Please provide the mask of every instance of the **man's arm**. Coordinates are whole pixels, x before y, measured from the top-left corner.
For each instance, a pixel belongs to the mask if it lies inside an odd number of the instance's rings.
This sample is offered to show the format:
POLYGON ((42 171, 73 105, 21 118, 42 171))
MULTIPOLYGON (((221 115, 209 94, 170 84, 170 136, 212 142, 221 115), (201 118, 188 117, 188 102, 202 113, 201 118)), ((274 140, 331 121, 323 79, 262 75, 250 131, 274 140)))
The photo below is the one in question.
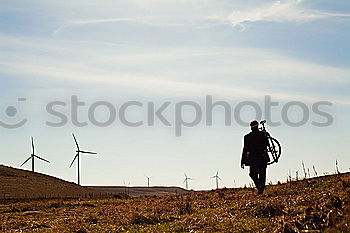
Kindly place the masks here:
POLYGON ((265 135, 264 140, 264 148, 266 153, 269 145, 269 140, 267 136, 268 135, 265 135))
POLYGON ((246 136, 244 136, 243 145, 241 160, 241 166, 243 170, 244 168, 244 167, 246 160, 247 152, 248 154, 247 147, 246 136))
POLYGON ((266 163, 270 162, 270 158, 268 154, 269 140, 267 136, 268 135, 264 135, 264 142, 263 140, 264 144, 264 152, 263 150, 264 155, 266 158, 266 163))

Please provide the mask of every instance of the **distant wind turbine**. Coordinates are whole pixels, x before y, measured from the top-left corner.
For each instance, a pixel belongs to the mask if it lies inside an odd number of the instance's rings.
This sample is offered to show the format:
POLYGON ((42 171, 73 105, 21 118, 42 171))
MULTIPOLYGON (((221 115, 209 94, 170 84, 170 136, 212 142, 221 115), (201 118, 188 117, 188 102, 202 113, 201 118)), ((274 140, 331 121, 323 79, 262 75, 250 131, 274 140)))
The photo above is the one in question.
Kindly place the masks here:
POLYGON ((151 178, 153 177, 148 177, 146 174, 145 176, 147 179, 147 186, 150 187, 150 178, 151 178))
POLYGON ((37 158, 44 161, 48 163, 50 163, 49 161, 40 157, 35 154, 35 150, 34 141, 33 137, 31 137, 32 149, 32 153, 29 158, 20 165, 20 167, 21 167, 31 159, 32 161, 32 172, 34 172, 35 171, 34 166, 34 162, 35 158, 37 158))
POLYGON ((340 174, 339 168, 338 165, 338 161, 336 159, 336 174, 340 174))
POLYGON ((125 190, 125 194, 127 194, 127 186, 125 182, 125 180, 123 180, 125 190))
POLYGON ((185 174, 184 173, 185 177, 184 182, 186 186, 187 191, 188 189, 188 182, 189 180, 193 180, 193 179, 189 177, 185 174))
POLYGON ((77 168, 78 172, 77 175, 78 185, 80 185, 80 153, 85 154, 96 154, 98 153, 85 151, 80 150, 80 148, 76 138, 74 134, 72 134, 76 145, 77 147, 76 153, 77 153, 72 162, 70 165, 70 169, 71 168, 75 160, 77 159, 77 168))
POLYGON ((317 178, 318 174, 314 165, 313 166, 314 173, 317 178))
POLYGON ((217 169, 216 175, 210 178, 215 178, 216 180, 216 189, 220 188, 219 187, 219 182, 218 184, 219 180, 222 181, 218 174, 218 170, 217 169))

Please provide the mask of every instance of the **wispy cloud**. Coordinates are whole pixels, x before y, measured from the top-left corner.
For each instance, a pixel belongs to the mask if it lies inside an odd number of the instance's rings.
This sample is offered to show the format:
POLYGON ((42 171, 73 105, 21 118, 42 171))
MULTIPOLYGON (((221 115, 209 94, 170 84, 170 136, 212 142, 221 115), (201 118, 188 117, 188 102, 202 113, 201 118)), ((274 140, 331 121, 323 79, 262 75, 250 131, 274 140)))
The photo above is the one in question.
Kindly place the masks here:
POLYGON ((327 96, 328 100, 339 103, 347 103, 348 96, 334 95, 330 89, 329 85, 338 88, 347 82, 350 71, 348 70, 299 61, 263 50, 238 48, 207 48, 157 49, 141 49, 137 48, 125 50, 111 46, 107 48, 93 47, 89 44, 84 45, 79 42, 64 42, 26 38, 22 40, 8 37, 0 38, 0 42, 10 51, 0 54, 0 72, 4 74, 19 75, 29 78, 34 77, 41 77, 46 80, 66 82, 72 84, 103 85, 117 89, 157 94, 165 96, 182 96, 197 97, 209 94, 231 98, 259 98, 267 94, 273 95, 275 99, 286 100, 301 100, 313 102, 327 96), (327 86, 327 93, 318 91, 327 86), (299 90, 302 85, 304 90, 299 90))
POLYGON ((301 4, 304 0, 290 0, 286 1, 276 1, 271 4, 262 7, 246 10, 248 11, 235 11, 230 15, 223 20, 228 22, 234 26, 240 27, 244 29, 247 23, 254 22, 280 22, 278 23, 287 22, 305 22, 320 19, 334 17, 350 17, 350 14, 346 14, 334 13, 312 9, 302 8, 301 4))
MULTIPOLYGON (((284 1, 275 1, 269 4, 254 8, 250 8, 247 10, 238 10, 234 11, 228 16, 221 12, 227 11, 220 10, 221 14, 209 16, 211 11, 204 11, 197 15, 196 12, 187 12, 184 8, 184 12, 178 11, 173 12, 169 8, 171 7, 170 2, 161 5, 164 12, 157 11, 150 15, 146 15, 123 17, 112 17, 104 16, 100 18, 84 18, 72 19, 67 21, 52 32, 53 38, 66 29, 96 24, 119 23, 125 23, 129 22, 158 27, 186 26, 190 25, 195 26, 198 28, 206 28, 217 24, 212 23, 218 21, 231 24, 235 27, 239 27, 245 29, 248 23, 259 22, 279 22, 277 23, 290 22, 301 23, 321 19, 339 17, 350 17, 350 14, 338 13, 324 11, 302 7, 303 0, 286 0, 284 1)), ((193 9, 194 5, 198 5, 198 2, 189 4, 191 2, 183 0, 182 4, 186 3, 189 8, 193 9)), ((143 8, 147 6, 150 7, 148 2, 144 5, 139 1, 132 2, 138 6, 140 3, 143 8)), ((151 5, 153 11, 156 5, 151 5)), ((157 0, 152 3, 159 2, 157 0)))
POLYGON ((146 23, 145 18, 101 18, 97 19, 82 19, 72 20, 68 22, 67 22, 56 29, 52 34, 52 36, 56 36, 57 35, 64 29, 70 27, 74 27, 87 25, 92 24, 110 23, 117 22, 129 22, 146 23))

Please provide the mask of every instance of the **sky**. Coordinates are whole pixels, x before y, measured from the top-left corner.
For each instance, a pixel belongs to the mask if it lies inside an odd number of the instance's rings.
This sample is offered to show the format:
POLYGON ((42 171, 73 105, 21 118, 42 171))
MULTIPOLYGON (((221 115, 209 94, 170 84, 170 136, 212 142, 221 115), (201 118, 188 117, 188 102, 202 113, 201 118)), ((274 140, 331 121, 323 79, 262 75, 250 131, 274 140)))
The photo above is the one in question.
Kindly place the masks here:
MULTIPOLYGON (((147 185, 146 175, 151 177, 151 185, 184 186, 184 173, 191 177, 190 188, 198 190, 215 188, 215 180, 210 178, 218 171, 221 178, 220 187, 234 187, 249 185, 248 169, 240 169, 240 159, 243 137, 250 129, 239 124, 234 116, 234 110, 243 101, 255 102, 263 110, 260 117, 252 107, 243 107, 239 113, 244 122, 267 117, 264 103, 266 95, 279 104, 271 112, 271 119, 282 122, 279 126, 267 125, 269 132, 282 143, 283 151, 280 161, 268 167, 268 183, 286 180, 288 173, 302 173, 302 160, 309 169, 314 165, 319 174, 334 173, 336 159, 342 172, 350 170, 349 130, 350 102, 350 2, 346 0, 288 0, 284 1, 248 0, 133 0, 123 1, 93 0, 89 1, 23 0, 0 0, 0 116, 1 164, 18 168, 30 154, 30 136, 34 137, 38 155, 51 161, 50 165, 40 160, 36 162, 36 171, 76 182, 76 167, 68 168, 75 154, 75 146, 71 134, 75 133, 82 148, 98 152, 98 155, 82 155, 82 185, 147 185), (119 118, 107 126, 96 126, 88 115, 98 101, 106 101, 118 111, 127 101, 137 101, 143 105, 129 107, 126 114, 130 122, 147 121, 148 103, 153 103, 157 109, 166 102, 171 102, 163 114, 169 119, 169 126, 157 118, 153 125, 144 124, 137 127, 126 126, 119 118), (194 101, 205 111, 206 96, 212 96, 213 101, 224 101, 232 107, 232 124, 225 126, 224 107, 215 107, 212 126, 207 125, 205 117, 193 127, 183 127, 181 135, 176 135, 176 104, 185 101, 194 101), (283 119, 284 106, 293 101, 302 102, 310 114, 301 126, 293 127, 283 119), (54 100, 62 103, 54 108, 67 118, 67 123, 59 127, 48 126, 46 122, 59 122, 60 118, 48 113, 46 109, 54 100), (79 127, 72 118, 72 95, 86 103, 79 108, 78 121, 88 123, 79 127), (319 109, 332 119, 327 126, 315 126, 314 122, 326 122, 327 118, 312 108, 318 101, 328 101, 319 109), (24 125, 11 130, 3 125, 15 125, 25 119, 24 125)), ((306 110, 294 105, 286 114, 292 123, 302 120, 306 110)), ((94 119, 105 123, 111 115, 105 105, 94 108, 94 119)), ((194 107, 183 107, 183 120, 190 122, 197 116, 194 107)), ((22 169, 30 169, 30 164, 25 164, 22 169)))

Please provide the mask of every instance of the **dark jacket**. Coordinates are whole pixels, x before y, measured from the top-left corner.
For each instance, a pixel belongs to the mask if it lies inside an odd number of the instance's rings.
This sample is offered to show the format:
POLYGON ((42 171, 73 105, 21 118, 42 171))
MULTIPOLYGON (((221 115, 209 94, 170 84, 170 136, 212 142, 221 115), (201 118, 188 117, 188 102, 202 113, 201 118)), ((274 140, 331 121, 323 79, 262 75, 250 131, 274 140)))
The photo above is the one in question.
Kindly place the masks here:
POLYGON ((268 140, 264 132, 256 130, 257 131, 253 131, 248 134, 244 136, 244 144, 242 153, 242 157, 241 164, 243 164, 247 166, 255 165, 259 166, 259 165, 263 166, 267 164, 270 160, 268 155, 267 152, 267 148, 269 144, 268 140))

